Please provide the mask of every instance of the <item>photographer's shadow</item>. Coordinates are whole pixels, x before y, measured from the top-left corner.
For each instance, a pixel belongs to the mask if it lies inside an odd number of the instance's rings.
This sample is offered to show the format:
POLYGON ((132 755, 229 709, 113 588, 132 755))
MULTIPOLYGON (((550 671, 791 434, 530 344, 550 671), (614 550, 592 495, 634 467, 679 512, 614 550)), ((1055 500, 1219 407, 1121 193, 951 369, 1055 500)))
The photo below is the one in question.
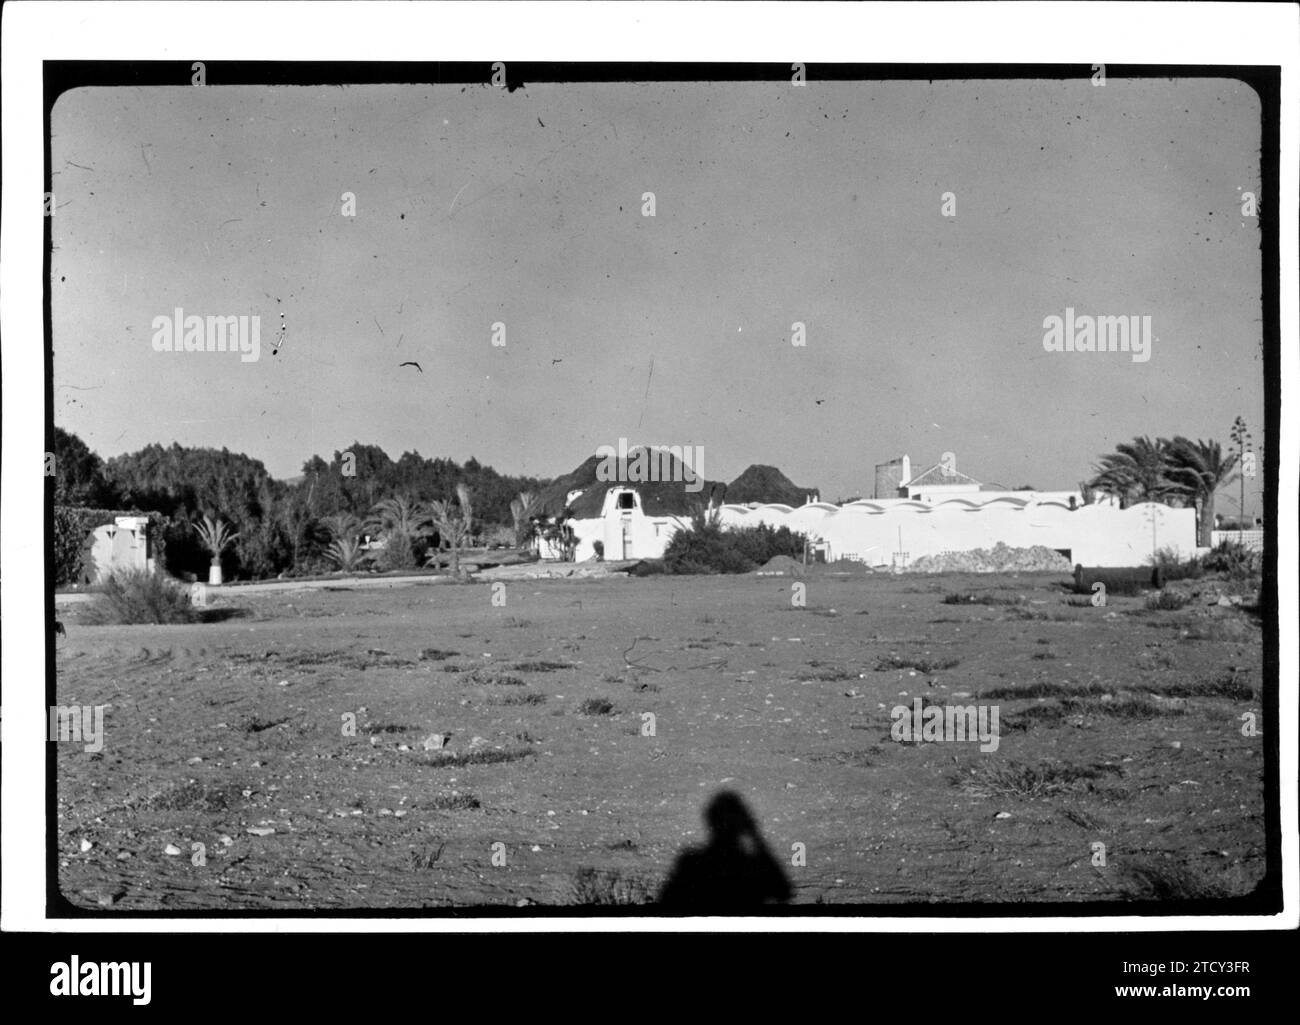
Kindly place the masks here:
POLYGON ((713 797, 704 814, 710 835, 708 845, 688 849, 681 854, 660 894, 658 904, 666 910, 682 913, 762 913, 763 906, 788 902, 793 892, 788 879, 764 841, 754 818, 740 796, 731 791, 724 791, 713 797))

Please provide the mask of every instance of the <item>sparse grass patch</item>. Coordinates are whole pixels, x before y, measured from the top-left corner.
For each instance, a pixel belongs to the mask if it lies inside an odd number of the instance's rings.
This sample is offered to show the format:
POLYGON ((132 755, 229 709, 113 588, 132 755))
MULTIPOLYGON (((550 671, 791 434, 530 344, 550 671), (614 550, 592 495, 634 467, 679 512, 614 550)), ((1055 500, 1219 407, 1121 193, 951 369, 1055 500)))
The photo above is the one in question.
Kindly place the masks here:
POLYGON ((528 672, 543 673, 566 669, 574 668, 573 663, 540 660, 523 662, 513 665, 512 669, 519 672, 528 672))
POLYGON ((892 655, 879 657, 874 666, 874 671, 883 671, 905 669, 912 669, 928 675, 940 670, 944 670, 954 667, 960 662, 956 659, 928 659, 917 657, 903 657, 892 655))
POLYGON ((1231 895, 1221 886, 1186 866, 1157 862, 1153 860, 1140 860, 1121 864, 1121 875, 1125 894, 1134 900, 1182 900, 1225 899, 1231 895))
POLYGON ((489 704, 504 706, 540 705, 547 700, 547 695, 537 692, 524 692, 522 693, 511 693, 489 699, 489 704))
POLYGON ((1145 694, 1126 694, 1119 696, 1104 694, 1098 697, 1067 697, 1058 702, 1032 706, 1006 719, 1002 728, 1009 733, 1027 731, 1032 725, 1058 726, 1069 717, 1102 717, 1128 719, 1146 719, 1185 714, 1186 710, 1180 706, 1158 701, 1145 694))
POLYGON ((806 679, 830 682, 858 679, 860 674, 840 667, 821 668, 812 673, 805 676, 806 679))
POLYGON ((243 795, 243 790, 248 788, 240 784, 229 784, 211 786, 195 782, 187 782, 152 797, 146 803, 150 810, 205 812, 223 812, 247 800, 243 795))
POLYGON ((527 628, 533 625, 532 621, 522 617, 508 616, 503 621, 503 626, 511 628, 527 628))
POLYGON ((1090 682, 1081 684, 1069 683, 1058 683, 1040 680, 1014 686, 1000 685, 980 691, 980 697, 990 699, 1019 700, 1039 698, 1063 698, 1096 697, 1109 692, 1113 689, 1097 682, 1090 682))
POLYGON ((612 714, 614 710, 613 704, 605 698, 590 698, 583 701, 579 706, 578 710, 580 714, 590 716, 599 716, 612 714))
POLYGON ((429 752, 420 759, 424 764, 433 768, 499 764, 507 763, 534 756, 535 752, 522 748, 501 750, 484 749, 459 753, 447 752, 429 752))
POLYGON ((475 810, 481 808, 481 803, 478 798, 471 794, 461 794, 441 795, 421 802, 419 806, 420 810, 449 811, 475 810))
POLYGON ((654 899, 653 891, 643 878, 616 869, 603 870, 582 866, 575 874, 573 885, 573 903, 580 905, 603 906, 621 906, 650 904, 654 899))
POLYGON ((1019 605, 1024 603, 1025 599, 1019 596, 1006 597, 985 593, 979 594, 958 592, 946 594, 942 600, 942 604, 953 605, 965 605, 969 604, 988 605, 1019 605))
POLYGON ((411 727, 395 723, 374 723, 364 725, 360 727, 360 732, 369 735, 403 733, 410 731, 411 727))
POLYGON ((1039 661, 1054 660, 1058 657, 1050 652, 1037 652, 1032 655, 1030 659, 1039 661))
POLYGON ((876 763, 863 750, 846 750, 820 754, 815 754, 808 757, 808 761, 816 763, 822 763, 826 762, 860 768, 867 768, 874 767, 876 763))
POLYGON ((254 713, 241 718, 236 728, 245 733, 258 733, 284 724, 289 721, 288 716, 276 719, 268 719, 254 713))
POLYGON ((1013 762, 1000 765, 982 765, 971 769, 967 775, 954 776, 950 780, 956 787, 973 796, 986 798, 993 797, 1034 798, 1083 789, 1088 790, 1094 789, 1092 782, 1109 774, 1123 776, 1122 769, 1118 766, 1098 763, 1088 766, 1048 763, 1035 767, 1013 762))
POLYGON ((1064 819, 1081 828, 1094 832, 1105 828, 1105 824, 1095 817, 1082 809, 1066 808, 1059 812, 1064 819))
POLYGON ((435 848, 431 847, 422 851, 416 850, 410 851, 408 855, 408 867, 415 870, 427 870, 440 859, 447 843, 443 842, 435 848))
POLYGON ((486 669, 475 669, 470 674, 469 678, 472 683, 489 686, 524 686, 525 682, 522 678, 498 671, 486 669))
POLYGON ((1045 621, 1062 618, 1053 615, 1044 610, 1026 606, 1015 606, 1008 609, 1006 615, 1002 618, 1035 621, 1045 621))

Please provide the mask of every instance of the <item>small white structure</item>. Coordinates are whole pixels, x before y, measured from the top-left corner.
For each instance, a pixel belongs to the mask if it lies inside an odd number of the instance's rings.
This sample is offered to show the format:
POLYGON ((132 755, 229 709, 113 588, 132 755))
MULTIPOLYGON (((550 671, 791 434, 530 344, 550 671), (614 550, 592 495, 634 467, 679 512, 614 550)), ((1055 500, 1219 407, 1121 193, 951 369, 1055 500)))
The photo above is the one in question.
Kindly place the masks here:
MULTIPOLYGON (((573 533, 574 561, 582 562, 596 557, 596 543, 600 542, 605 560, 623 560, 662 557, 673 534, 689 524, 689 517, 682 515, 652 516, 645 511, 641 495, 634 485, 620 486, 615 485, 605 492, 598 516, 572 519, 567 522, 573 533)), ((538 541, 539 556, 544 559, 557 559, 563 557, 562 546, 554 541, 543 538, 538 541)), ((570 504, 577 496, 570 495, 570 504)))
POLYGON ((115 571, 153 570, 155 566, 154 554, 149 533, 149 516, 117 516, 113 523, 96 527, 88 539, 89 557, 85 562, 85 583, 100 583, 115 571))

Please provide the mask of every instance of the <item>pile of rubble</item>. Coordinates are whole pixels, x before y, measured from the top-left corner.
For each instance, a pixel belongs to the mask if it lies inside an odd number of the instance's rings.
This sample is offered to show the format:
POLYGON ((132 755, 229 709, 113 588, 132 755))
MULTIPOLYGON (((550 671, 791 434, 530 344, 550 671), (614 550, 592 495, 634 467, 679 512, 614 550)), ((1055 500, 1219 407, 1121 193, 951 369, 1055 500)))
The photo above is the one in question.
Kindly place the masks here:
POLYGON ((1068 559, 1051 549, 1041 546, 1026 548, 1013 548, 1000 541, 995 547, 919 557, 905 568, 910 572, 929 573, 959 572, 982 573, 1031 572, 1071 572, 1073 568, 1068 559))

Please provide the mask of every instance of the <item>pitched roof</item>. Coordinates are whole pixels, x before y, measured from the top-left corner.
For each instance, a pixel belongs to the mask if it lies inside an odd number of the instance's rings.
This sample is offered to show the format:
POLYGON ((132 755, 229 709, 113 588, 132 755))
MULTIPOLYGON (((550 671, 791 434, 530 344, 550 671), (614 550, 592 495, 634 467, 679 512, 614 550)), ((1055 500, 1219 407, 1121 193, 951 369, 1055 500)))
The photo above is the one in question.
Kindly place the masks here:
POLYGON ((945 464, 939 463, 916 475, 901 485, 910 489, 919 486, 946 486, 966 484, 979 486, 980 482, 971 477, 956 470, 948 471, 945 464))
POLYGON ((726 488, 725 502, 733 504, 743 504, 753 502, 768 504, 776 503, 794 506, 802 506, 808 497, 817 498, 817 489, 802 488, 794 484, 776 467, 757 464, 752 464, 726 488))
MULTIPOLYGON (((604 481, 598 479, 598 470, 604 459, 597 455, 590 456, 572 472, 556 479, 544 488, 527 512, 528 517, 558 518, 567 508, 574 519, 587 519, 600 517, 606 493, 611 488, 629 487, 639 493, 644 514, 650 516, 688 516, 699 506, 721 498, 726 489, 724 483, 705 480, 700 488, 693 491, 686 488, 698 483, 684 465, 667 453, 661 451, 654 465, 658 476, 681 479, 664 479, 640 482, 604 481), (579 490, 583 492, 570 503, 567 499, 570 493, 579 490)), ((635 454, 642 446, 629 449, 629 465, 635 461, 635 454)))

